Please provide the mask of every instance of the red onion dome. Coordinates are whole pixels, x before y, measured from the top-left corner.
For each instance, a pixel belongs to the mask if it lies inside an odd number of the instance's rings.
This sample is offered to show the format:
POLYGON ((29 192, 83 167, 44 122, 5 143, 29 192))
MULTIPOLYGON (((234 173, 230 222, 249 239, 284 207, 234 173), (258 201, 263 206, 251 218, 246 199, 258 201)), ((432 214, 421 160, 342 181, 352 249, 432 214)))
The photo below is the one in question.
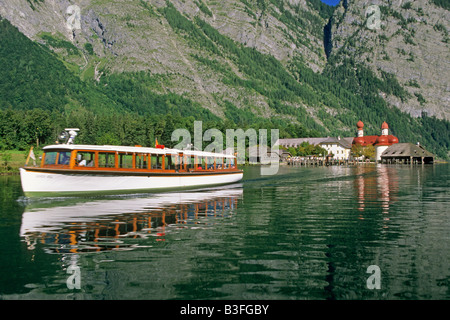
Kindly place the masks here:
POLYGON ((363 145, 365 141, 364 138, 365 137, 356 137, 355 139, 354 137, 352 144, 358 144, 363 145))
POLYGON ((389 144, 389 140, 387 136, 386 136, 383 135, 378 137, 375 143, 375 145, 387 145, 389 144))
POLYGON ((399 141, 397 137, 391 135, 390 137, 389 135, 389 142, 390 144, 394 144, 399 143, 399 141))

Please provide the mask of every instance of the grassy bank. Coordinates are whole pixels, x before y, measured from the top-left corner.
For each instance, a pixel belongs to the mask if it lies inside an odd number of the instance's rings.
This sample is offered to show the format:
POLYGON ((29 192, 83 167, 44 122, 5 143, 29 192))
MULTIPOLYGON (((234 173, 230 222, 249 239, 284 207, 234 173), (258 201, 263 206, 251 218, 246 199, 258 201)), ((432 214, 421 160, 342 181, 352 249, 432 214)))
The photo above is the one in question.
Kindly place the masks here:
MULTIPOLYGON (((0 175, 11 174, 19 174, 19 168, 25 165, 26 160, 29 152, 29 150, 24 151, 10 150, 0 150, 0 175)), ((35 151, 35 156, 37 160, 36 162, 39 163, 39 153, 35 151)), ((29 161, 29 165, 33 165, 33 161, 31 158, 29 161)))

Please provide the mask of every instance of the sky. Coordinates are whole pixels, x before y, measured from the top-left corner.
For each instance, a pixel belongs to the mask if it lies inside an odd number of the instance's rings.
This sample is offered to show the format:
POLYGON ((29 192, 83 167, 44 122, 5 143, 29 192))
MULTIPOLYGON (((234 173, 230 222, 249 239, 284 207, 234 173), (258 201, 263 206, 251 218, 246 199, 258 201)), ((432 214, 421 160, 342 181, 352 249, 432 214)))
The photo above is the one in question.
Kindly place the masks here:
POLYGON ((322 2, 330 5, 334 5, 333 6, 338 4, 340 0, 321 0, 322 2))

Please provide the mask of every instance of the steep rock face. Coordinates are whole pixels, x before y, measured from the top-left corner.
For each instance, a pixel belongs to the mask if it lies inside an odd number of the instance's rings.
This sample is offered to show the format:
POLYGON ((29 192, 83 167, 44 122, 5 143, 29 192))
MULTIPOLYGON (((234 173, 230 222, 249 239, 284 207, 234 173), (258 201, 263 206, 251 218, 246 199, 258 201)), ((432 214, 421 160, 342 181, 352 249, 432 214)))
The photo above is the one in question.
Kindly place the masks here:
POLYGON ((420 116, 424 111, 430 116, 446 119, 450 119, 450 52, 449 48, 450 42, 449 32, 450 11, 438 7, 428 0, 348 0, 341 3, 333 15, 331 36, 332 42, 332 55, 338 61, 350 57, 367 66, 377 74, 383 71, 395 75, 400 84, 404 87, 409 94, 404 100, 388 95, 383 95, 389 103, 414 116, 420 116))
MULTIPOLYGON (((247 1, 205 1, 203 5, 209 9, 211 14, 203 14, 202 18, 214 27, 221 33, 240 43, 257 49, 263 53, 269 54, 281 61, 286 62, 296 55, 305 56, 309 66, 315 71, 322 70, 326 62, 322 44, 322 37, 321 30, 315 30, 311 23, 314 19, 323 26, 324 20, 318 16, 316 12, 310 8, 306 0, 294 0, 280 1, 278 6, 273 5, 270 1, 247 1), (284 12, 289 12, 294 18, 305 22, 305 28, 301 29, 285 17, 284 12)), ((178 1, 174 4, 179 10, 192 18, 202 13, 195 1, 189 5, 183 1, 178 1)))
POLYGON ((132 72, 145 70, 165 78, 158 89, 163 93, 169 91, 186 96, 198 102, 216 114, 222 117, 222 101, 227 97, 240 108, 247 101, 251 100, 257 113, 267 117, 274 113, 268 107, 266 99, 255 92, 224 84, 222 75, 200 63, 198 57, 216 61, 241 77, 245 78, 234 61, 225 55, 212 54, 192 41, 188 32, 181 32, 172 28, 163 10, 170 5, 190 21, 203 20, 226 36, 238 42, 273 56, 287 65, 292 59, 300 57, 312 70, 321 71, 326 63, 321 27, 317 28, 314 24, 323 25, 326 21, 303 0, 280 1, 277 6, 269 1, 234 0, 230 1, 198 1, 130 0, 105 1, 97 0, 80 0, 75 2, 64 0, 0 0, 0 15, 7 19, 29 38, 47 45, 56 52, 62 55, 62 59, 80 69, 82 77, 93 77, 97 80, 105 73, 132 72), (80 50, 78 55, 66 54, 48 41, 49 37, 69 42, 80 50), (70 10, 71 5, 79 8, 79 27, 74 24, 75 12, 70 10), (92 46, 92 55, 86 49, 86 45, 92 46), (299 20, 303 23, 303 28, 296 25, 299 20))
POLYGON ((66 22, 65 11, 72 4, 66 0, 49 0, 45 1, 31 0, 20 0, 18 1, 2 0, 0 2, 0 15, 13 23, 23 34, 32 39, 41 31, 56 32, 62 32, 68 39, 71 35, 71 31, 65 27, 66 22))

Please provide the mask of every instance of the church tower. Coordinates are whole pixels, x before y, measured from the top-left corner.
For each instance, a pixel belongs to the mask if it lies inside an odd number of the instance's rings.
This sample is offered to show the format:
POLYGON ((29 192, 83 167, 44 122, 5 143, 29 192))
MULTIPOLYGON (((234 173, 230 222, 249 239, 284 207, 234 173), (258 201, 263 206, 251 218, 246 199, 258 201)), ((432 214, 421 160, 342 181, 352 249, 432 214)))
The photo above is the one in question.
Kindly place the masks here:
POLYGON ((357 135, 358 137, 362 137, 364 136, 363 131, 364 123, 360 120, 359 122, 358 120, 357 127, 357 135))
POLYGON ((388 133, 389 129, 388 124, 385 122, 384 121, 381 128, 382 130, 382 135, 386 136, 390 133, 388 133))
POLYGON ((389 127, 387 123, 385 122, 384 121, 381 127, 381 134, 377 139, 374 145, 376 150, 376 161, 381 161, 381 154, 391 145, 395 143, 398 143, 398 139, 396 137, 390 136, 389 135, 389 127))

